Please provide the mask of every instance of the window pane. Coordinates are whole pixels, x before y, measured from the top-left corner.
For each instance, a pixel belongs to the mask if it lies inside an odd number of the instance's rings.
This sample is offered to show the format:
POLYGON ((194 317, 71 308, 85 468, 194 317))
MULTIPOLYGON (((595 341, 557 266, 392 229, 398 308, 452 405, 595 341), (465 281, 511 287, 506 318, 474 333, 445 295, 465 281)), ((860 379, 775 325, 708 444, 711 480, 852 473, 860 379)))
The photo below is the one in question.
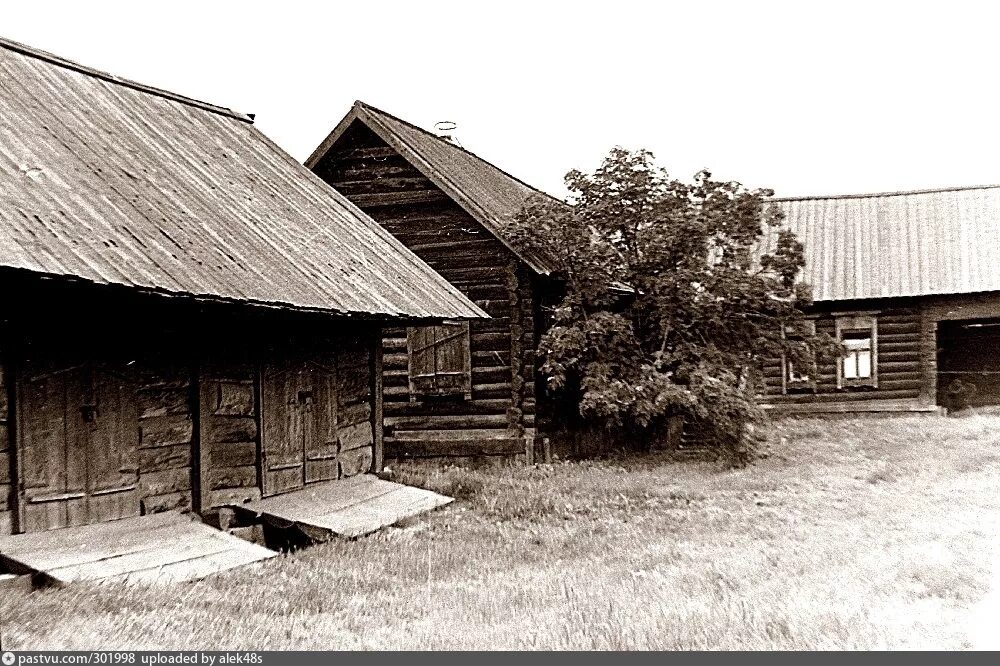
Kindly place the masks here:
POLYGON ((857 353, 857 376, 860 378, 869 378, 872 376, 871 371, 871 351, 862 351, 857 353))
POLYGON ((846 379, 853 379, 858 377, 858 361, 856 353, 852 353, 843 359, 843 377, 846 379))
POLYGON ((865 337, 863 338, 845 338, 843 341, 845 347, 849 350, 867 350, 871 348, 871 337, 865 337))

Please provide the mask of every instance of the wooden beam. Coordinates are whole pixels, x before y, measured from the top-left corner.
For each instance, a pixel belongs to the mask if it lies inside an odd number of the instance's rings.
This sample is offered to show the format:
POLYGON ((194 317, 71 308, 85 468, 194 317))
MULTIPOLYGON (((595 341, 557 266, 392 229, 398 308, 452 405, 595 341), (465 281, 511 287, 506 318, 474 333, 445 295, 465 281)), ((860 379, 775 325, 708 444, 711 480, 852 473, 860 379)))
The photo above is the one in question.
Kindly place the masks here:
POLYGON ((370 394, 372 402, 371 418, 373 437, 373 448, 372 471, 376 473, 381 471, 384 466, 384 439, 383 416, 383 347, 381 339, 381 329, 377 328, 371 337, 370 368, 370 394))
POLYGON ((447 199, 446 195, 437 189, 421 191, 381 193, 375 194, 357 194, 347 197, 357 206, 364 209, 380 207, 439 202, 447 199))
POLYGON ((10 483, 7 507, 10 514, 10 526, 8 531, 12 534, 19 533, 23 528, 22 507, 23 503, 21 495, 22 463, 20 459, 18 445, 21 439, 21 421, 19 411, 18 370, 14 355, 8 351, 3 357, 3 367, 0 371, 4 372, 4 385, 7 392, 7 428, 9 459, 9 469, 10 483))
POLYGON ((386 440, 387 453, 390 457, 401 458, 411 458, 449 456, 505 456, 525 454, 524 438, 510 438, 483 440, 474 439, 466 440, 440 439, 420 439, 408 437, 393 437, 386 440))

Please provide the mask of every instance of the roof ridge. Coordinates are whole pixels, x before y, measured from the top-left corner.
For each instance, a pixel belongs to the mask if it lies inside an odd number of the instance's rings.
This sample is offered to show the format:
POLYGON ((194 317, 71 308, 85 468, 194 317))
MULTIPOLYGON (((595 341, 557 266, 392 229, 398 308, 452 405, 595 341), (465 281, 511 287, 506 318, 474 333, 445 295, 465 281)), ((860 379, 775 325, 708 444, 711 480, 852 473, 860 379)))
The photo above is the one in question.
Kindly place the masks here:
POLYGON ((355 100, 354 105, 390 118, 422 133, 445 145, 463 152, 485 164, 534 192, 558 201, 558 198, 528 183, 479 155, 461 146, 443 139, 432 132, 361 100, 355 100))
POLYGON ((807 196, 773 197, 766 199, 771 202, 804 201, 835 199, 855 199, 913 195, 959 191, 990 189, 1000 189, 1000 184, 986 184, 984 185, 956 186, 944 187, 867 193, 847 194, 839 194, 807 196))
POLYGON ((95 78, 126 87, 148 94, 164 98, 252 124, 253 116, 235 111, 231 109, 199 100, 166 90, 120 77, 105 71, 90 67, 34 47, 0 36, 0 48, 8 50, 95 78))

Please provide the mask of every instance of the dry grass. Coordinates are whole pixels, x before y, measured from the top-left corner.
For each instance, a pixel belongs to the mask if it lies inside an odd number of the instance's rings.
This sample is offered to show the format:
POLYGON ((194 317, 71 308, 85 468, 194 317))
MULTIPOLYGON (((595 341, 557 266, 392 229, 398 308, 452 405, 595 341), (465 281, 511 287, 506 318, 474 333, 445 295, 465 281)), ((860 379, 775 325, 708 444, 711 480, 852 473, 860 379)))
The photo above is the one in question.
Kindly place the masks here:
POLYGON ((707 462, 676 462, 663 457, 477 470, 414 465, 400 471, 407 480, 458 496, 460 501, 436 513, 359 541, 330 543, 193 584, 147 589, 95 585, 0 598, 5 646, 13 648, 415 649, 506 648, 638 649, 967 648, 975 605, 990 588, 993 535, 1000 532, 1000 416, 975 415, 959 419, 923 416, 885 418, 787 421, 777 428, 769 457, 743 470, 729 470, 707 462))

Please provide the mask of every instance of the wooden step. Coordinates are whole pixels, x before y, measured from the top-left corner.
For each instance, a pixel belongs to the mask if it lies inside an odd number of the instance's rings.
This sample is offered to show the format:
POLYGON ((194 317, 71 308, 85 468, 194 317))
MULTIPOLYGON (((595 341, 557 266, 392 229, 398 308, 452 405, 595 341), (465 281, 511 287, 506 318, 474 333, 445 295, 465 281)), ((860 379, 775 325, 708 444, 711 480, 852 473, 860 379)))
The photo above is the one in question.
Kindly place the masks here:
POLYGON ((277 556, 275 552, 204 524, 193 516, 175 511, 101 523, 27 534, 0 537, 0 557, 15 564, 18 571, 26 570, 39 573, 44 579, 58 584, 84 580, 88 581, 115 580, 130 582, 177 582, 197 579, 218 572, 277 556))

